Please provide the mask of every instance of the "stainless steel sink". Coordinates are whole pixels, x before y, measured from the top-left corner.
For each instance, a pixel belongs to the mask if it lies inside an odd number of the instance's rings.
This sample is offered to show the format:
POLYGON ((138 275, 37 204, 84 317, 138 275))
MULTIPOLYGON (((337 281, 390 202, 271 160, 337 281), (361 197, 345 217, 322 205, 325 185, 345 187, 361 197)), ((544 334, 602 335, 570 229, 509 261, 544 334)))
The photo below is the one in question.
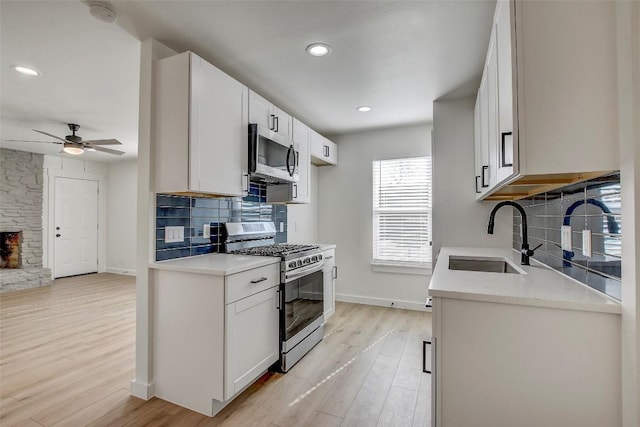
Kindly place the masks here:
POLYGON ((449 270, 458 270, 473 271, 488 272, 501 273, 522 274, 505 260, 500 258, 479 258, 460 256, 449 256, 449 270))

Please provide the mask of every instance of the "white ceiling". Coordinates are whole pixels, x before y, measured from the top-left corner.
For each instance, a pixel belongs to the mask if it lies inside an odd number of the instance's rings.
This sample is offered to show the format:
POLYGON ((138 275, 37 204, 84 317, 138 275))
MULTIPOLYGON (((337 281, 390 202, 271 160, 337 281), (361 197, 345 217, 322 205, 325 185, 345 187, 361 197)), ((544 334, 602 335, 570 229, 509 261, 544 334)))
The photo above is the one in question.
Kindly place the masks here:
MULTIPOLYGON (((432 121, 432 103, 435 99, 468 95, 477 90, 487 47, 495 1, 310 1, 118 1, 112 3, 119 17, 116 24, 103 23, 90 16, 87 4, 77 1, 3 1, 0 5, 2 147, 55 154, 60 148, 52 144, 7 143, 7 139, 49 140, 30 130, 35 128, 61 136, 68 134, 65 123, 72 121, 81 124, 80 135, 86 139, 116 138, 123 142, 127 157, 135 157, 137 141, 139 41, 152 37, 179 51, 192 50, 320 132, 329 135, 374 128, 432 121), (332 54, 324 58, 314 58, 305 53, 305 47, 314 41, 332 45, 332 54), (30 65, 42 72, 42 77, 30 78, 19 75, 9 68, 13 64, 30 65), (374 107, 370 113, 359 113, 354 108, 364 104, 374 107)), ((119 158, 101 153, 86 153, 87 159, 108 161, 119 158)))

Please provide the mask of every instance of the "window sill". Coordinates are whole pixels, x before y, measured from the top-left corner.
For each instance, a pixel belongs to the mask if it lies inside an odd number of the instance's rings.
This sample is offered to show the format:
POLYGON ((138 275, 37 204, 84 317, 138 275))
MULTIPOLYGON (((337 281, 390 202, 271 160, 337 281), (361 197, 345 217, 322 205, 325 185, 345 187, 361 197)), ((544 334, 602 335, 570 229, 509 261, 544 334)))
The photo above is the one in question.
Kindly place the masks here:
POLYGON ((405 274, 415 275, 430 276, 432 273, 432 268, 431 264, 427 264, 423 266, 410 265, 398 263, 381 263, 371 262, 372 271, 388 273, 405 274))

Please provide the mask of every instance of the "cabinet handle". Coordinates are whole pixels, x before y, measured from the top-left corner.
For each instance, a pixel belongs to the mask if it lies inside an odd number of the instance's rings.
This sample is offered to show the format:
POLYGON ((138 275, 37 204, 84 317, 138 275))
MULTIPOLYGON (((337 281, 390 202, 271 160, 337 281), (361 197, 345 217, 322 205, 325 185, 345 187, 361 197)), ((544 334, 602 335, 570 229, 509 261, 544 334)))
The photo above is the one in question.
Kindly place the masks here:
POLYGON ((269 278, 265 277, 260 277, 262 278, 258 279, 251 280, 251 283, 254 284, 262 282, 267 280, 269 278))
POLYGON ((323 145, 323 153, 325 157, 329 157, 330 155, 330 147, 327 145, 323 145))
POLYGON ((271 119, 271 123, 269 127, 270 130, 275 130, 275 115, 272 114, 270 115, 271 119))
POLYGON ((280 299, 281 295, 280 290, 277 290, 276 293, 276 300, 277 304, 276 306, 277 310, 280 310, 280 299))
POLYGON ((334 266, 333 269, 333 277, 331 278, 336 279, 338 278, 338 270, 337 266, 334 266))
POLYGON ((242 178, 242 189, 246 196, 248 194, 250 183, 249 185, 250 178, 249 174, 244 174, 242 178))
POLYGON ((479 182, 480 176, 476 176, 475 179, 475 191, 476 193, 480 193, 481 192, 479 188, 479 182))
MULTIPOLYGON (((501 133, 501 167, 509 167, 513 166, 513 159, 511 163, 506 163, 505 159, 506 147, 506 137, 512 135, 512 132, 505 132, 501 133)), ((513 144, 513 140, 511 140, 512 145, 513 144)))
POLYGON ((485 188, 489 186, 488 181, 488 177, 485 181, 486 172, 488 171, 489 167, 490 166, 482 166, 482 187, 485 188))
POLYGON ((431 374, 432 372, 432 370, 427 370, 426 361, 426 351, 427 345, 431 346, 432 344, 432 342, 431 341, 423 340, 423 367, 422 372, 425 373, 431 374))
POLYGON ((275 132, 279 132, 279 117, 277 116, 274 117, 274 122, 275 132))
POLYGON ((293 198, 296 199, 298 198, 298 188, 297 184, 293 184, 294 191, 294 195, 293 198))

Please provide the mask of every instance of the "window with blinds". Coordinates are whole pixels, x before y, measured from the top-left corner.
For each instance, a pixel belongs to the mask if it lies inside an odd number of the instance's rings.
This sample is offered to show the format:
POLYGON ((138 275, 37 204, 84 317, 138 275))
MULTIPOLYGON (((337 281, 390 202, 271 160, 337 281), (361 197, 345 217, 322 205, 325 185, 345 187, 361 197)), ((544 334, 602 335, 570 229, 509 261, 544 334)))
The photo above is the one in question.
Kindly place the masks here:
POLYGON ((420 157, 377 161, 373 161, 373 264, 380 264, 423 267, 431 266, 431 157, 420 157))

